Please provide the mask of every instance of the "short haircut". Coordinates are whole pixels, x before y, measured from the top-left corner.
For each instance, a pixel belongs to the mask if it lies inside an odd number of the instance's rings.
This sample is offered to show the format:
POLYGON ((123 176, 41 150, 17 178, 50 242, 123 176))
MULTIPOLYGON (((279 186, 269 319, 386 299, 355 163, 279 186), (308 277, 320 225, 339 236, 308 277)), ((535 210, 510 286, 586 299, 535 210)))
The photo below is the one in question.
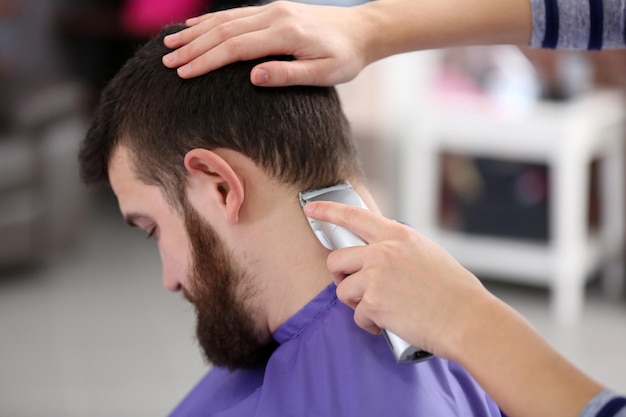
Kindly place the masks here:
POLYGON ((260 62, 272 59, 286 60, 290 57, 269 57, 263 60, 237 62, 193 79, 181 79, 174 69, 165 68, 161 57, 170 50, 163 44, 163 36, 185 29, 183 25, 172 25, 163 29, 159 35, 140 48, 104 89, 79 155, 82 179, 89 185, 109 184, 108 171, 109 160, 117 146, 124 145, 130 149, 133 168, 138 178, 148 184, 161 186, 168 200, 176 206, 185 199, 186 172, 183 161, 187 152, 195 148, 227 148, 244 154, 271 175, 284 183, 296 185, 302 190, 328 186, 347 179, 362 177, 348 123, 342 111, 338 94, 333 87, 303 87, 262 88, 254 86, 249 80, 251 68, 260 62))

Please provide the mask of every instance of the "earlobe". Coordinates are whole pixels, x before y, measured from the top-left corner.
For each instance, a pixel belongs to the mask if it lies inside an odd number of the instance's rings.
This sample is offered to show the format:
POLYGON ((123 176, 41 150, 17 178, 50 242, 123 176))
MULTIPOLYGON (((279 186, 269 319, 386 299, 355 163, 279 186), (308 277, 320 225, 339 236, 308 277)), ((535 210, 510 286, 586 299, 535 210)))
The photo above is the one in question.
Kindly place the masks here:
POLYGON ((213 198, 217 203, 219 207, 223 208, 226 221, 232 224, 238 223, 239 219, 239 213, 244 201, 244 189, 242 181, 237 175, 230 164, 216 153, 206 149, 196 148, 188 152, 184 159, 184 165, 190 177, 190 188, 197 189, 203 194, 202 199, 213 198))

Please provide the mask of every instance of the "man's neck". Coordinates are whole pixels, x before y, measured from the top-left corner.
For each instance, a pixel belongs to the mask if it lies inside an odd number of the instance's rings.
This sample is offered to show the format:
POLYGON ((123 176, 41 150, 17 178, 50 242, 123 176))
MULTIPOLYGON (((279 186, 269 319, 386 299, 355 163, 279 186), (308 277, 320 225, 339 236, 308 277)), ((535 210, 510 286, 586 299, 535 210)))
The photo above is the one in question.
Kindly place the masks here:
MULTIPOLYGON (((223 156, 236 170, 244 185, 245 196, 236 225, 220 225, 225 241, 247 271, 254 293, 250 300, 250 307, 260 323, 260 330, 268 336, 303 307, 332 282, 332 278, 326 266, 329 251, 320 243, 310 227, 299 201, 297 188, 277 181, 248 159, 236 153, 224 151, 223 156)), ((378 210, 368 190, 359 183, 352 183, 370 210, 378 210)))
MULTIPOLYGON (((258 275, 266 288, 259 307, 267 313, 267 323, 269 331, 273 333, 282 324, 302 308, 333 281, 326 265, 329 252, 319 241, 311 229, 297 198, 297 192, 288 192, 274 208, 266 211, 266 215, 260 223, 262 232, 254 246, 261 251, 257 253, 258 275)), ((370 209, 378 211, 375 202, 367 189, 357 184, 356 189, 370 209)), ((280 200, 273 198, 267 205, 280 200)))
POLYGON ((240 254, 258 290, 258 296, 252 308, 263 315, 267 329, 271 334, 282 324, 297 312, 327 286, 331 283, 332 279, 326 267, 326 259, 329 253, 315 237, 299 205, 296 194, 292 199, 274 199, 274 203, 268 202, 263 211, 263 215, 250 224, 242 223, 246 236, 245 253, 240 254))

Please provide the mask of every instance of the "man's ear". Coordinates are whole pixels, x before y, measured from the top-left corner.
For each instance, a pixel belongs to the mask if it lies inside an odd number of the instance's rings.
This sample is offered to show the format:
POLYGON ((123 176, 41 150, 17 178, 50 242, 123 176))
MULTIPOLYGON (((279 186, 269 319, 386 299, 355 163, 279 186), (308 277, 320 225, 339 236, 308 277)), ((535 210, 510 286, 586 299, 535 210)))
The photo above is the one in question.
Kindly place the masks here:
POLYGON ((238 223, 240 210, 244 200, 244 189, 242 181, 237 175, 230 164, 214 152, 206 149, 197 148, 188 152, 184 159, 184 165, 189 175, 188 184, 188 189, 190 193, 199 192, 202 200, 209 198, 214 200, 217 204, 217 206, 223 208, 225 217, 228 222, 232 224, 238 223))

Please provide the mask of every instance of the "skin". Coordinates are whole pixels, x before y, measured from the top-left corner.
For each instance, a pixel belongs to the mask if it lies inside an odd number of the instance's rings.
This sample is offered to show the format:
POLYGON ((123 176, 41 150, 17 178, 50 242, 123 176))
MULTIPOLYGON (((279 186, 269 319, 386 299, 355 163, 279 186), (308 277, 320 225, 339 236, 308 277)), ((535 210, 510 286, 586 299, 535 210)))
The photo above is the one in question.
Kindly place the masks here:
POLYGON ((605 388, 581 372, 551 348, 523 317, 488 292, 476 278, 441 248, 410 228, 371 212, 334 203, 318 202, 306 205, 305 212, 308 216, 349 228, 368 242, 367 246, 336 250, 329 255, 327 265, 338 285, 337 292, 339 299, 354 308, 356 324, 373 333, 378 333, 380 328, 387 328, 414 345, 459 363, 466 368, 509 416, 524 417, 553 415, 578 416, 588 401, 605 388))
MULTIPOLYGON (((355 322, 373 334, 387 328, 413 344, 462 364, 510 416, 579 415, 585 404, 604 388, 571 365, 548 345, 521 316, 486 291, 476 278, 436 245, 407 228, 372 213, 328 203, 316 203, 307 207, 307 215, 347 227, 363 237, 371 245, 334 251, 328 258, 328 267, 338 285, 338 297, 355 309, 355 322)), ((385 57, 404 52, 460 45, 528 44, 533 26, 529 0, 455 0, 447 1, 380 0, 348 9, 277 2, 265 6, 238 9, 201 16, 185 22, 190 28, 164 41, 174 51, 163 58, 164 65, 177 69, 182 78, 191 78, 232 62, 270 55, 293 55, 297 60, 290 62, 269 62, 258 65, 251 71, 251 82, 259 86, 310 85, 332 85, 352 80, 366 65, 385 57)))
POLYGON ((531 9, 529 0, 455 0, 449 1, 379 0, 350 8, 310 5, 281 1, 274 2, 264 6, 239 8, 205 15, 185 21, 190 28, 165 38, 165 45, 176 50, 163 57, 163 63, 170 68, 178 68, 179 75, 184 78, 195 77, 232 62, 274 55, 292 55, 297 59, 292 62, 266 62, 255 67, 251 73, 251 82, 260 86, 313 85, 325 86, 338 84, 355 78, 364 67, 375 61, 398 53, 457 45, 528 44, 532 28, 531 9))
MULTIPOLYGON (((187 197, 190 205, 207 225, 213 229, 230 255, 238 263, 237 268, 247 281, 242 284, 255 290, 242 301, 255 320, 255 332, 261 340, 269 340, 275 330, 333 281, 325 266, 328 253, 311 231, 297 197, 299 191, 296 186, 279 183, 251 160, 239 153, 225 149, 193 149, 187 153, 183 163, 188 176, 187 197)), ((194 298, 193 286, 190 280, 194 272, 191 265, 192 249, 182 214, 169 203, 160 187, 146 184, 136 177, 129 150, 121 144, 114 152, 109 164, 109 178, 123 217, 130 223, 155 237, 161 258, 163 287, 173 292, 183 291, 189 300, 194 298)), ((369 206, 376 210, 376 205, 368 191, 353 180, 355 187, 369 206)))
POLYGON ((201 215, 187 203, 183 202, 183 210, 186 228, 192 248, 192 276, 189 277, 190 287, 182 289, 185 296, 196 308, 196 338, 208 362, 214 365, 234 369, 255 367, 266 362, 277 345, 270 339, 256 331, 255 315, 246 306, 249 295, 256 293, 259 289, 252 285, 253 279, 243 271, 241 264, 228 252, 216 232, 203 220, 201 215))

